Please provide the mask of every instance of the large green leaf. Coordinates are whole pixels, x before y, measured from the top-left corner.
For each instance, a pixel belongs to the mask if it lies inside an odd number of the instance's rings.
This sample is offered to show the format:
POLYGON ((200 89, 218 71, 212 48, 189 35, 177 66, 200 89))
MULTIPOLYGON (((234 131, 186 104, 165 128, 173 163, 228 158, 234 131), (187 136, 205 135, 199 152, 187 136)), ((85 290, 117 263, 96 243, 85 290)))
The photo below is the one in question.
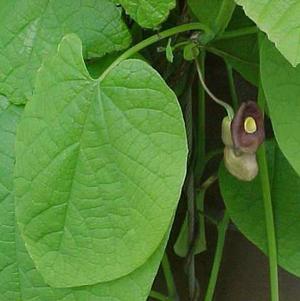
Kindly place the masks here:
POLYGON ((11 102, 20 103, 30 99, 32 95, 33 85, 37 71, 44 57, 55 52, 58 44, 63 36, 68 33, 77 33, 83 41, 85 57, 101 56, 108 52, 119 50, 128 47, 131 41, 129 33, 121 18, 121 11, 109 0, 99 0, 95 1, 87 0, 9 0, 0 0, 0 92, 8 97, 11 102))
POLYGON ((153 28, 160 24, 166 19, 168 15, 170 10, 174 8, 176 4, 176 0, 162 0, 164 1, 158 0, 117 0, 124 8, 129 15, 141 26, 147 28, 153 28))
POLYGON ((261 76, 262 84, 266 97, 270 115, 276 138, 282 151, 299 175, 300 173, 300 157, 299 153, 300 145, 300 137, 299 133, 300 125, 300 103, 299 99, 300 91, 300 66, 293 68, 279 52, 269 40, 265 39, 263 40, 261 48, 261 76))
POLYGON ((219 33, 225 30, 230 20, 235 7, 235 3, 234 0, 188 0, 188 4, 193 14, 197 17, 199 21, 209 26, 215 33, 219 33))
MULTIPOLYGON (((294 171, 280 151, 276 144, 271 142, 267 144, 273 208, 274 210, 278 251, 278 258, 280 266, 300 277, 300 238, 299 234, 300 230, 300 221, 299 217, 300 207, 300 178, 294 171)), ((230 175, 222 164, 219 175, 221 191, 227 208, 233 221, 244 235, 267 254, 267 240, 266 236, 264 208, 260 181, 259 176, 252 182, 242 182, 230 175)))
POLYGON ((27 106, 17 134, 16 152, 17 156, 16 173, 17 216, 26 245, 38 269, 49 284, 56 287, 78 286, 113 280, 128 274, 146 262, 164 238, 175 210, 185 174, 187 149, 184 125, 180 108, 175 95, 168 87, 156 71, 143 61, 134 59, 124 61, 108 73, 103 80, 93 80, 85 69, 80 41, 75 35, 67 35, 62 41, 55 56, 46 61, 38 73, 34 96, 27 106))
POLYGON ((18 260, 18 270, 13 274, 20 277, 19 283, 16 283, 16 290, 20 299, 15 298, 9 299, 0 299, 2 301, 17 301, 15 300, 29 301, 33 300, 38 301, 121 301, 144 301, 148 299, 148 296, 166 245, 166 240, 162 243, 152 256, 141 267, 129 274, 113 281, 93 285, 74 288, 52 288, 47 285, 39 273, 35 268, 33 263, 25 248, 24 242, 17 236, 18 260))
POLYGON ((0 246, 1 253, 0 262, 0 300, 15 301, 19 299, 18 288, 18 282, 19 280, 17 270, 17 258, 15 240, 15 232, 14 203, 14 199, 12 195, 13 185, 14 150, 15 134, 15 129, 21 112, 21 108, 10 106, 6 98, 0 96, 0 180, 0 237, 1 235, 0 246))
POLYGON ((274 0, 234 0, 240 5, 242 5, 246 13, 251 19, 255 21, 258 26, 262 31, 266 32, 270 40, 274 42, 279 51, 288 59, 293 66, 296 66, 300 61, 300 44, 299 40, 300 30, 300 1, 274 0))
POLYGON ((13 105, 9 105, 5 98, 0 98, 0 139, 4 142, 0 144, 0 234, 1 238, 0 243, 1 256, 0 261, 0 301, 16 301, 20 300, 25 301, 33 300, 40 301, 119 301, 142 301, 146 300, 162 256, 167 239, 165 238, 163 242, 146 263, 133 272, 126 276, 111 282, 84 287, 80 287, 71 289, 59 289, 49 288, 35 267, 25 248, 24 243, 21 238, 15 220, 14 191, 13 184, 14 150, 16 126, 19 121, 22 110, 22 108, 13 105))

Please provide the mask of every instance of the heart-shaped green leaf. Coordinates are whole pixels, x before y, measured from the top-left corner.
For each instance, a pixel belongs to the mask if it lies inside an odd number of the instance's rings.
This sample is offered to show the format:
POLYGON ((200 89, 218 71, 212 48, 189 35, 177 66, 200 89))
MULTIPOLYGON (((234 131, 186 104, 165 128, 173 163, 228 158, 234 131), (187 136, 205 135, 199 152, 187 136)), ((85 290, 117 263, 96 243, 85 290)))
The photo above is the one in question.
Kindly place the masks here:
POLYGON ((49 284, 55 287, 66 287, 86 285, 113 280, 129 274, 145 263, 163 241, 176 208, 185 174, 187 150, 184 122, 176 96, 168 87, 156 71, 141 60, 126 60, 110 71, 103 80, 92 80, 84 65, 80 40, 74 35, 67 35, 62 41, 55 56, 46 61, 38 73, 34 97, 27 105, 17 135, 16 154, 17 158, 16 171, 17 219, 28 250, 38 269, 49 284))
MULTIPOLYGON (((300 207, 300 178, 291 167, 275 143, 268 142, 267 145, 267 151, 269 167, 273 208, 275 217, 276 233, 278 249, 278 260, 280 265, 287 270, 295 275, 300 276, 300 238, 299 234, 300 230, 300 221, 299 217, 300 207)), ((267 241, 265 225, 265 220, 264 207, 259 174, 253 182, 242 182, 231 176, 222 163, 219 175, 221 192, 230 215, 230 217, 244 235, 267 254, 267 241)))
POLYGON ((176 4, 176 0, 162 0, 164 1, 158 0, 117 0, 124 8, 129 15, 141 26, 147 28, 153 28, 157 26, 161 23, 166 19, 168 15, 170 10, 174 8, 176 4))
POLYGON ((274 0, 235 0, 237 4, 242 5, 246 13, 258 26, 262 31, 266 32, 271 41, 273 41, 279 50, 290 62, 294 66, 300 63, 300 49, 299 44, 300 24, 300 20, 299 16, 300 12, 300 1, 274 0))
POLYGON ((298 174, 300 175, 300 157, 299 153, 300 145, 300 137, 299 133, 300 123, 300 66, 294 68, 289 63, 279 52, 275 47, 268 39, 264 39, 261 46, 261 79, 263 88, 266 98, 272 123, 277 141, 282 151, 298 174))
POLYGON ((133 272, 123 277, 110 282, 88 286, 69 289, 58 289, 50 288, 36 269, 32 260, 27 252, 16 225, 14 199, 13 176, 15 157, 14 150, 16 126, 19 121, 23 108, 8 104, 5 98, 0 98, 0 138, 4 143, 0 143, 0 234, 1 238, 0 243, 1 254, 0 267, 0 300, 13 301, 19 300, 26 301, 34 300, 39 301, 87 301, 142 301, 146 300, 162 256, 167 239, 167 236, 162 243, 152 256, 143 265, 133 272))
POLYGON ((131 40, 130 35, 126 27, 121 18, 121 11, 109 0, 99 0, 95 1, 85 0, 0 0, 0 91, 8 97, 11 102, 19 103, 24 102, 31 98, 36 73, 42 61, 46 56, 55 52, 60 41, 63 36, 68 33, 75 33, 79 35, 83 42, 85 57, 101 56, 108 52, 116 51, 128 47, 131 40))

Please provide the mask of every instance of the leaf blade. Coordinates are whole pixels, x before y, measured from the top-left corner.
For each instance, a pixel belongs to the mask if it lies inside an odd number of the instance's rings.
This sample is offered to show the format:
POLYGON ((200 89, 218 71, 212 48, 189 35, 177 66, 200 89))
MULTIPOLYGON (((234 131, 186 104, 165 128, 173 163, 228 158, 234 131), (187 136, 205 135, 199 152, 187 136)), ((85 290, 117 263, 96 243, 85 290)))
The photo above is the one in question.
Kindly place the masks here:
MULTIPOLYGON (((276 232, 278 248, 278 260, 280 265, 285 269, 298 276, 300 275, 299 256, 299 248, 300 242, 298 234, 300 226, 297 214, 299 211, 299 203, 297 199, 299 195, 300 179, 289 164, 280 151, 275 142, 267 142, 267 152, 270 171, 270 176, 273 206, 274 210, 276 232)), ((242 233, 267 255, 267 242, 265 225, 264 210, 260 182, 258 176, 253 182, 243 182, 239 181, 229 174, 223 164, 220 169, 220 184, 221 192, 230 215, 232 219, 242 233)))
POLYGON ((57 289, 49 287, 45 282, 41 275, 37 270, 25 247, 24 241, 21 238, 15 217, 15 210, 13 176, 15 159, 15 152, 14 148, 15 142, 16 129, 23 111, 23 107, 12 105, 5 98, 0 97, 0 139, 6 143, 1 143, 0 148, 0 232, 1 239, 0 244, 1 253, 0 268, 0 300, 11 301, 19 300, 26 301, 34 300, 39 301, 76 301, 80 300, 99 301, 143 301, 147 299, 153 281, 163 254, 168 237, 169 231, 152 256, 141 266, 136 270, 124 277, 108 282, 82 287, 62 289, 57 289))
POLYGON ((87 285, 116 279, 126 275, 139 267, 151 256, 165 236, 176 207, 185 173, 187 148, 183 120, 176 97, 159 76, 150 66, 139 60, 124 61, 110 72, 102 82, 91 79, 83 63, 80 40, 75 35, 68 35, 62 41, 56 55, 45 63, 38 76, 35 97, 27 106, 18 131, 16 148, 17 156, 16 170, 17 216, 27 247, 39 270, 48 283, 56 287, 65 287, 87 285))
POLYGON ((300 106, 298 99, 300 82, 300 67, 293 68, 268 39, 264 39, 261 46, 261 77, 263 89, 265 94, 273 127, 274 128, 275 136, 282 151, 292 166, 299 175, 300 173, 300 158, 298 154, 298 150, 300 147, 300 139, 298 133, 300 122, 299 118, 300 106))
POLYGON ((270 0, 236 0, 236 4, 242 5, 246 13, 258 26, 262 31, 266 32, 270 40, 275 43, 275 44, 278 49, 293 66, 297 66, 300 61, 299 34, 299 27, 300 23, 299 19, 300 7, 300 2, 289 2, 282 0, 278 1, 270 0))

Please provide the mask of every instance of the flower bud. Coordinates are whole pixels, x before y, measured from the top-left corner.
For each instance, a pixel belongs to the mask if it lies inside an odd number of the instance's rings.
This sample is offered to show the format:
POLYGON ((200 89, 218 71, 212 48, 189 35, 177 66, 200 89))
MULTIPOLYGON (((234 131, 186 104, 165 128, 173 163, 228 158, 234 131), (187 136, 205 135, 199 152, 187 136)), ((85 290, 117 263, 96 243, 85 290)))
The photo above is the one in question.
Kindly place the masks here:
POLYGON ((255 102, 249 101, 242 104, 236 114, 231 124, 231 131, 233 143, 235 148, 239 151, 246 153, 250 153, 254 154, 257 150, 260 144, 264 141, 265 137, 264 123, 264 119, 263 115, 255 102))

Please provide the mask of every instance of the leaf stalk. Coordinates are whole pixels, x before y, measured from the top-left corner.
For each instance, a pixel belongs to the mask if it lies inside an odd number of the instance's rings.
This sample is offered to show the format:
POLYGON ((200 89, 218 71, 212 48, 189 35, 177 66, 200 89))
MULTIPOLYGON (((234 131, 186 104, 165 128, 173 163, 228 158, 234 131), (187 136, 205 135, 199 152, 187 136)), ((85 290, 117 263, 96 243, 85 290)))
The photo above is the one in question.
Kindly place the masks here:
POLYGON ((226 233, 230 219, 229 216, 227 209, 224 214, 224 216, 222 220, 218 226, 218 233, 217 244, 214 259, 213 266, 212 268, 210 277, 204 301, 212 301, 214 296, 215 289, 220 268, 225 241, 226 233))
POLYGON ((162 260, 162 267, 166 281, 167 286, 168 290, 169 299, 176 300, 178 299, 177 291, 176 287, 175 282, 171 268, 171 267, 167 254, 165 253, 162 260))
MULTIPOLYGON (((279 295, 278 274, 277 251, 277 247, 276 238, 274 217, 272 201, 271 192, 270 182, 266 154, 265 144, 262 144, 259 149, 257 153, 258 160, 260 172, 259 173, 265 212, 265 219, 267 238, 268 251, 269 265, 270 283, 271 293, 271 301, 279 301, 279 295)), ((258 103, 261 108, 262 112, 264 112, 265 104, 265 98, 261 95, 260 95, 258 103)))
POLYGON ((234 116, 234 112, 231 106, 215 96, 209 89, 206 84, 203 78, 199 63, 196 59, 195 61, 199 79, 203 87, 206 92, 214 101, 225 109, 230 120, 232 120, 234 116))

